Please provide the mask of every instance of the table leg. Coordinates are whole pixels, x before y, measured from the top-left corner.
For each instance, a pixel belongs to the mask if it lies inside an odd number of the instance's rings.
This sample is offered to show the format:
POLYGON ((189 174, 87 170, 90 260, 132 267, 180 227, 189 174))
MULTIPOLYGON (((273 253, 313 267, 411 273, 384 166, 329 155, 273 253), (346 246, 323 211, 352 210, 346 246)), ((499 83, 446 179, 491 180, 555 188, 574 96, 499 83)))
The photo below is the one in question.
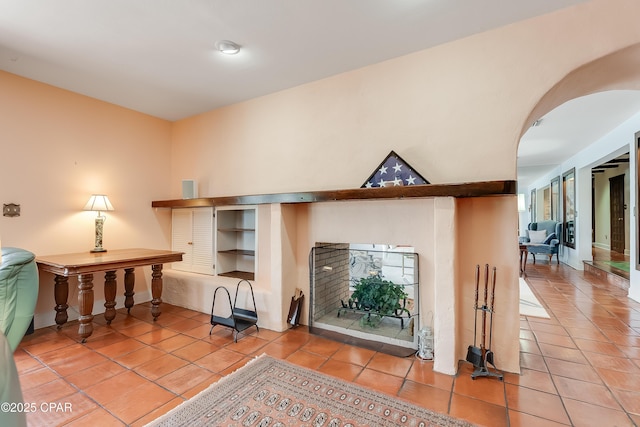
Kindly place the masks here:
POLYGON ((105 274, 104 292, 105 294, 105 304, 104 302, 105 309, 104 318, 109 326, 116 315, 116 311, 115 309, 116 301, 115 300, 117 287, 116 276, 116 271, 107 271, 105 274))
POLYGON ((155 322, 160 314, 161 314, 160 305, 162 301, 161 297, 163 284, 162 279, 162 264, 156 264, 152 266, 152 304, 151 313, 155 322))
POLYGON ((82 339, 82 343, 86 342, 86 339, 93 333, 93 327, 92 323, 93 317, 92 312, 94 300, 93 289, 93 274, 82 274, 78 276, 78 286, 79 290, 78 297, 79 311, 80 315, 79 320, 79 328, 78 332, 82 339))
POLYGON ((124 296, 125 294, 125 300, 124 304, 127 309, 130 315, 131 308, 134 304, 134 300, 133 298, 134 294, 135 274, 134 275, 135 268, 125 268, 124 284, 125 290, 124 296))
POLYGON ((55 320, 58 329, 61 329, 64 323, 66 323, 68 319, 67 309, 68 309, 68 277, 64 276, 56 275, 54 281, 55 279, 54 292, 54 296, 56 304, 55 309, 56 313, 55 320))
POLYGON ((525 274, 526 266, 528 256, 528 252, 525 248, 524 253, 524 261, 522 265, 522 271, 523 275, 525 274))

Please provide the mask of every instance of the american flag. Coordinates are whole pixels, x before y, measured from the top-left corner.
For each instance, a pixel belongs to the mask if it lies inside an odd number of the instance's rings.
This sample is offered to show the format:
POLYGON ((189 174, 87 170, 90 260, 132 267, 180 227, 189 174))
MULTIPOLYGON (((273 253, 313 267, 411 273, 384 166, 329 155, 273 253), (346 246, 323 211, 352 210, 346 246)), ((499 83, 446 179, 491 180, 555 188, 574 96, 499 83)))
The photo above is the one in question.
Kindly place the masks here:
POLYGON ((429 184, 429 182, 418 173, 411 168, 404 160, 392 150, 385 159, 360 188, 369 188, 395 186, 403 186, 412 185, 429 184))

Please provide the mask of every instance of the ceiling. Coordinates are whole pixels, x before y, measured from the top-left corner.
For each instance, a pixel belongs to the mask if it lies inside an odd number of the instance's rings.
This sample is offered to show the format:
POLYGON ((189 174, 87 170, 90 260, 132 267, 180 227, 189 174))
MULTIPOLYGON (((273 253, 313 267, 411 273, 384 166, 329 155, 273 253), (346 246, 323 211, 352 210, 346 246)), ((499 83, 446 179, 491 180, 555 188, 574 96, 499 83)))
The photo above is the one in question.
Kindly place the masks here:
POLYGON ((176 120, 386 60, 579 3, 586 0, 235 0, 0 0, 0 69, 168 120, 176 120), (244 47, 238 55, 226 56, 214 50, 215 41, 229 39, 244 47))
POLYGON ((545 175, 557 166, 610 132, 622 123, 640 111, 640 91, 624 90, 617 90, 597 93, 568 101, 545 115, 539 121, 539 125, 530 127, 521 139, 518 152, 518 184, 520 189, 525 189, 540 177, 545 175))
MULTIPOLYGON (((0 69, 12 73, 171 121, 271 93, 403 55, 580 3, 587 0, 324 0, 108 0, 0 0, 0 69), (213 45, 224 38, 242 45, 240 54, 228 57, 216 51, 213 45)), ((550 169, 549 159, 561 160, 601 136, 640 109, 640 99, 629 92, 576 99, 551 112, 522 138, 519 155, 519 181, 550 169)))

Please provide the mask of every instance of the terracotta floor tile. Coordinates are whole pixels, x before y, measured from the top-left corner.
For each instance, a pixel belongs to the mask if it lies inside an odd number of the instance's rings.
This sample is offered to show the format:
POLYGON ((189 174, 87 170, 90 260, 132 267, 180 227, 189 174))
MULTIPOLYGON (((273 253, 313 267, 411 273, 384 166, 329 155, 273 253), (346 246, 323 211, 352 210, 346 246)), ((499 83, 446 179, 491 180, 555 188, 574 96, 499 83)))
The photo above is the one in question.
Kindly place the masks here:
POLYGON ((143 322, 138 322, 132 326, 118 330, 122 334, 131 337, 137 337, 148 333, 161 328, 160 326, 149 323, 143 322))
POLYGON ((404 378, 407 374, 415 358, 402 358, 382 353, 376 353, 366 366, 367 369, 371 369, 404 378))
POLYGON ((509 415, 510 427, 563 427, 569 425, 558 423, 532 415, 513 410, 509 410, 509 415))
POLYGON ((190 344, 197 342, 194 338, 186 336, 181 334, 177 334, 169 338, 153 344, 153 347, 162 350, 166 352, 173 352, 190 344))
POLYGON ((327 361, 327 357, 305 351, 301 349, 288 356, 286 360, 297 365, 305 367, 311 369, 317 369, 321 365, 327 361))
POLYGON ((46 366, 42 366, 38 369, 33 369, 27 372, 19 374, 19 378, 22 391, 38 387, 50 382, 56 380, 60 378, 59 374, 58 374, 46 366))
POLYGON ((594 368, 589 365, 580 364, 551 358, 547 358, 546 363, 549 368, 549 372, 553 375, 557 375, 589 382, 602 383, 600 377, 594 368))
POLYGON ((249 336, 242 336, 237 342, 228 344, 227 347, 229 349, 246 355, 258 352, 260 348, 261 348, 268 344, 269 342, 261 338, 256 337, 251 335, 249 336))
POLYGON ((120 394, 113 392, 126 390, 140 386, 148 382, 148 381, 136 373, 129 370, 126 371, 95 384, 84 389, 84 392, 90 397, 100 404, 104 405, 116 398, 120 394))
POLYGON ((451 405, 449 415, 468 421, 478 426, 497 427, 508 426, 507 414, 507 410, 504 406, 494 405, 481 400, 475 399, 454 393, 451 398, 451 405))
POLYGON ((218 374, 222 376, 226 376, 231 374, 245 366, 245 365, 255 359, 256 358, 252 357, 246 356, 219 372, 218 374))
POLYGON ((617 357, 615 356, 597 353, 592 353, 584 352, 591 365, 597 368, 605 368, 618 371, 627 372, 631 374, 640 374, 640 368, 631 360, 625 357, 617 357))
POLYGON ((312 353, 327 357, 333 355, 344 344, 335 341, 320 337, 313 336, 300 348, 306 351, 312 353))
POLYGON ((543 344, 551 344, 564 347, 571 348, 577 348, 572 338, 566 335, 558 335, 546 332, 534 331, 538 343, 543 344))
POLYGON ((520 375, 509 373, 504 373, 504 379, 505 383, 513 384, 553 394, 556 393, 556 388, 552 379, 552 377, 549 373, 528 369, 522 369, 520 375))
MULTIPOLYGON (((398 377, 371 369, 365 368, 356 378, 354 382, 359 384, 390 395, 397 395, 403 383, 403 378, 398 377)), ((328 361, 321 369, 328 364, 328 361)))
POLYGON ((569 424, 569 419, 559 396, 552 394, 517 386, 510 384, 505 384, 506 389, 507 403, 509 408, 514 410, 554 421, 560 423, 569 424))
POLYGON ((284 334, 272 341, 281 344, 295 344, 301 347, 305 344, 311 339, 312 335, 307 334, 309 333, 300 332, 297 330, 292 330, 285 334, 284 334))
POLYGON ((263 347, 259 349, 258 353, 253 353, 257 356, 263 353, 271 356, 275 358, 285 359, 294 352, 298 350, 300 346, 296 344, 291 345, 283 344, 276 342, 277 340, 271 342, 263 347))
POLYGON ((119 374, 126 372, 126 368, 115 362, 109 360, 104 362, 83 370, 66 376, 65 380, 71 384, 81 389, 85 389, 107 379, 119 374))
POLYGON ((362 366, 365 366, 371 359, 376 352, 372 350, 353 346, 348 344, 345 344, 337 350, 332 356, 332 359, 346 362, 362 366))
POLYGON ((640 373, 631 374, 631 373, 608 369, 602 368, 596 368, 596 370, 604 382, 610 387, 623 390, 638 392, 640 392, 640 373))
POLYGON ((603 342, 609 341, 608 340, 605 335, 600 332, 596 327, 587 328, 575 327, 565 327, 571 336, 574 340, 578 339, 603 342))
POLYGON ((36 403, 37 410, 27 416, 29 425, 42 426, 52 426, 63 425, 97 409, 98 405, 93 400, 80 392, 75 393, 59 399, 49 399, 36 403))
POLYGON ((534 354, 541 355, 541 351, 540 350, 537 342, 532 340, 520 339, 519 341, 520 347, 520 351, 524 353, 529 353, 534 354))
POLYGON ((193 341, 193 342, 176 350, 171 353, 181 358, 192 362, 201 358, 211 353, 220 349, 220 347, 211 343, 202 341, 193 341))
POLYGON ((547 372, 548 370, 545 360, 542 355, 533 354, 527 353, 520 353, 520 362, 521 368, 524 368, 536 370, 544 372, 547 372))
POLYGON ((455 380, 453 387, 453 392, 459 395, 462 395, 476 399, 485 401, 492 404, 500 406, 505 406, 505 383, 495 378, 476 378, 475 380, 470 377, 475 368, 470 364, 463 364, 460 368, 455 380))
POLYGON ((237 362, 243 359, 244 355, 224 348, 215 351, 195 361, 194 363, 215 373, 222 371, 237 362))
POLYGON ((588 364, 588 362, 580 350, 576 348, 568 348, 560 346, 549 344, 543 343, 539 343, 540 349, 543 356, 567 361, 571 362, 584 364, 588 364))
POLYGON ((145 382, 144 384, 132 389, 126 389, 119 393, 116 398, 103 405, 107 410, 126 423, 130 424, 158 407, 167 403, 176 397, 176 395, 166 390, 151 382, 145 382))
POLYGON ((119 363, 126 367, 131 369, 142 364, 155 359, 167 353, 152 347, 143 347, 127 354, 117 357, 114 360, 119 363))
POLYGON ((14 360, 18 370, 21 374, 28 372, 32 370, 37 370, 42 368, 46 366, 30 354, 25 351, 20 345, 14 352, 14 360))
POLYGON ((223 376, 214 373, 212 378, 204 381, 192 388, 183 393, 182 396, 183 398, 187 399, 191 398, 195 396, 199 393, 206 389, 214 383, 220 380, 223 376))
POLYGON ((145 347, 145 344, 135 339, 126 337, 126 339, 118 341, 109 345, 102 347, 97 349, 98 352, 110 358, 116 358, 127 354, 142 348, 145 347))
POLYGON ((64 379, 60 378, 43 384, 38 387, 32 388, 28 390, 23 390, 23 402, 33 402, 37 404, 56 401, 72 395, 78 391, 75 388, 66 382, 64 379))
POLYGON ((640 416, 640 393, 638 392, 615 389, 611 389, 613 394, 624 409, 625 410, 630 413, 635 414, 640 416))
POLYGON ((135 422, 131 423, 129 427, 143 427, 154 420, 170 411, 181 404, 185 401, 182 397, 176 397, 163 405, 162 405, 138 419, 135 422))
POLYGON ((609 342, 598 341, 590 340, 591 339, 573 338, 578 348, 584 352, 598 353, 618 357, 625 357, 624 353, 614 344, 609 342))
POLYGON ((448 413, 451 393, 442 389, 428 385, 418 383, 411 381, 405 381, 398 392, 398 396, 402 398, 410 401, 418 405, 432 410, 444 414, 448 413))
POLYGON ((558 376, 554 378, 554 382, 560 395, 563 399, 568 398, 616 410, 621 410, 620 406, 616 401, 614 397, 605 385, 597 384, 558 376))
POLYGON ((135 368, 135 372, 153 381, 187 365, 189 362, 176 356, 169 354, 164 354, 156 358, 140 365, 135 368))
POLYGON ((600 407, 587 403, 570 399, 564 399, 564 403, 567 411, 571 419, 572 425, 590 427, 599 427, 603 426, 603 422, 607 425, 611 426, 622 427, 627 426, 634 427, 633 422, 624 412, 600 407))
POLYGON ((455 378, 452 376, 432 371, 434 362, 418 360, 415 360, 406 376, 406 379, 423 384, 431 386, 450 392, 452 389, 453 383, 455 378))
POLYGON ((534 320, 532 320, 529 324, 532 331, 537 335, 537 333, 551 334, 559 336, 563 336, 568 337, 568 333, 564 327, 556 324, 544 323, 534 320))
POLYGON ((136 337, 136 341, 137 340, 149 345, 155 344, 159 342, 177 335, 177 332, 166 328, 158 328, 160 329, 155 329, 145 334, 136 337))
MULTIPOLYGON (((193 328, 182 331, 182 333, 188 336, 198 339, 202 339, 208 336, 212 326, 208 323, 202 324, 193 328)), ((238 342, 241 338, 248 335, 245 333, 249 331, 244 331, 238 334, 238 342)), ((234 340, 229 340, 230 343, 234 340)), ((198 323, 200 322, 195 322, 198 323)))
POLYGON ((340 378, 347 381, 352 381, 361 373, 363 369, 361 366, 353 364, 332 359, 330 359, 317 369, 323 373, 340 378))
POLYGON ((158 379, 156 382, 163 387, 178 395, 180 395, 202 383, 205 382, 213 383, 219 377, 208 370, 192 364, 188 364, 158 379))
MULTIPOLYGON (((99 406, 98 408, 79 417, 66 424, 65 427, 85 427, 89 425, 98 426, 108 426, 113 427, 126 426, 126 424, 99 406)), ((37 425, 39 424, 31 423, 29 419, 29 425, 37 425)))

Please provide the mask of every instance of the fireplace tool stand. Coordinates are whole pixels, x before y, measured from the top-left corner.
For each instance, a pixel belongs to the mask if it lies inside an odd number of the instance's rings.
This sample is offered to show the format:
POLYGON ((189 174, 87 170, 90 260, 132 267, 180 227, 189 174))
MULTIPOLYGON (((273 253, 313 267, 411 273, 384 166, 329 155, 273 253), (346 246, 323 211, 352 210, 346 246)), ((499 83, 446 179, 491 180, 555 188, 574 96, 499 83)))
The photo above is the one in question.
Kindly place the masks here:
POLYGON ((474 345, 468 347, 467 360, 474 365, 476 369, 471 375, 472 381, 479 377, 492 377, 503 381, 503 374, 499 372, 492 372, 488 369, 490 364, 495 371, 498 371, 494 363, 494 354, 491 349, 492 345, 492 332, 495 294, 496 274, 496 268, 493 266, 491 279, 492 285, 490 306, 488 302, 489 274, 489 265, 485 263, 484 274, 484 302, 482 306, 478 306, 479 292, 479 285, 480 265, 476 266, 475 282, 476 286, 475 293, 474 316, 474 345), (478 312, 482 312, 482 341, 479 349, 476 345, 477 325, 478 312), (489 313, 489 344, 486 348, 486 335, 487 313, 489 313))

